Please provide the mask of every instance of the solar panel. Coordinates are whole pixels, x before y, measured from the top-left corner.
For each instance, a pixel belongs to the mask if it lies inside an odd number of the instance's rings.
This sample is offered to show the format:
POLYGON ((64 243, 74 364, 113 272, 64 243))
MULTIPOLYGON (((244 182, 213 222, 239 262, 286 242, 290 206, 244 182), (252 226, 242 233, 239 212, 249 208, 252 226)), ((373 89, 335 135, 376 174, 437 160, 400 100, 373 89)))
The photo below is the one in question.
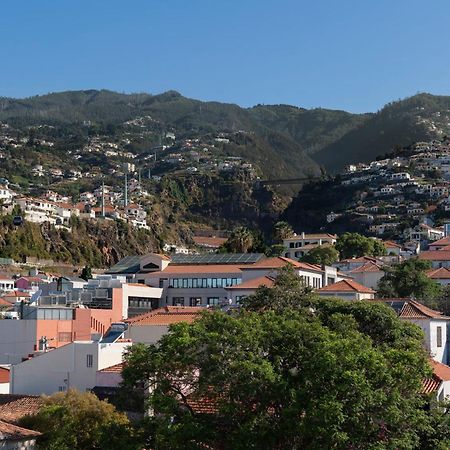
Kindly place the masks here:
POLYGON ((261 253, 230 253, 212 254, 207 254, 192 255, 180 254, 175 254, 171 256, 171 264, 176 264, 180 265, 187 264, 252 264, 260 260, 264 255, 261 253))

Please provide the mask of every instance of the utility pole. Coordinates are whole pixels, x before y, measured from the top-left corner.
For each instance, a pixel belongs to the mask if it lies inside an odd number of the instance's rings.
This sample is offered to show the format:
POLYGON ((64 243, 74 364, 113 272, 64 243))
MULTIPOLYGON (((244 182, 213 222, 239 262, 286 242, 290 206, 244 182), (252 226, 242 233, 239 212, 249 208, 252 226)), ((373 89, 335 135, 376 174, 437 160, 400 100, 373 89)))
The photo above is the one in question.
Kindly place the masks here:
POLYGON ((127 186, 128 180, 128 172, 126 168, 125 173, 125 182, 124 199, 124 206, 126 207, 128 204, 128 184, 127 186))
POLYGON ((105 218, 105 191, 104 180, 102 183, 102 198, 101 213, 103 218, 105 218))

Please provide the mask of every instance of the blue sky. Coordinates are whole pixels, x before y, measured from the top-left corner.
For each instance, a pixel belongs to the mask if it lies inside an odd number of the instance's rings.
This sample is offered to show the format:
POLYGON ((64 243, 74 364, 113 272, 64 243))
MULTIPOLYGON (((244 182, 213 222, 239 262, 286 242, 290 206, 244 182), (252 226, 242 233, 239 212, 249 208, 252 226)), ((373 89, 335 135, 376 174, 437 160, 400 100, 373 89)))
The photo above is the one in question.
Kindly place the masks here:
POLYGON ((450 96, 450 28, 447 22, 450 12, 450 3, 445 0, 123 0, 3 0, 0 6, 0 96, 22 97, 64 90, 103 88, 126 92, 143 92, 156 93, 174 89, 189 97, 228 102, 249 106, 259 103, 286 103, 306 107, 325 107, 359 112, 377 110, 387 102, 423 91, 450 96))

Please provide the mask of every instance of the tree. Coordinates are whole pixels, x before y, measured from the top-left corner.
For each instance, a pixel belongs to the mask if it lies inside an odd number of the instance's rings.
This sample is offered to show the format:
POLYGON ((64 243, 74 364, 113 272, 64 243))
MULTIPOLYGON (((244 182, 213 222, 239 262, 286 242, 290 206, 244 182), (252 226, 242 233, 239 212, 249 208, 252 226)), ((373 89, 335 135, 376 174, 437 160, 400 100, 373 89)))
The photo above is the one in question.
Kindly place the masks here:
POLYGON ((90 266, 84 266, 81 273, 81 278, 87 281, 90 279, 92 279, 92 270, 90 266))
MULTIPOLYGON (((150 405, 154 412, 151 429, 154 434, 154 448, 163 449, 191 448, 250 449, 351 449, 413 448, 418 444, 420 431, 427 421, 420 392, 423 377, 429 375, 425 353, 421 349, 420 333, 414 329, 415 337, 409 336, 408 341, 398 332, 395 338, 403 344, 393 348, 375 344, 371 337, 361 332, 357 321, 351 314, 337 313, 329 315, 325 326, 320 315, 312 311, 308 314, 298 310, 285 309, 285 311, 241 312, 236 315, 214 312, 207 313, 192 324, 178 324, 156 345, 151 345, 144 350, 134 347, 127 353, 124 374, 124 386, 132 390, 138 380, 151 379, 150 405)), ((395 326, 403 327, 392 311, 395 326)))
POLYGON ((37 415, 24 417, 20 422, 21 426, 42 432, 43 436, 38 439, 39 448, 46 450, 62 450, 111 449, 138 450, 142 447, 133 434, 128 420, 124 414, 117 412, 113 406, 106 402, 100 400, 93 394, 70 390, 65 393, 58 393, 44 399, 44 405, 37 415))
POLYGON ((425 303, 435 308, 437 299, 441 297, 443 293, 440 285, 428 277, 426 273, 431 267, 431 262, 415 258, 411 258, 399 264, 389 267, 384 267, 385 275, 381 279, 378 286, 378 293, 383 297, 414 297, 425 303))
POLYGON ((306 262, 311 264, 330 265, 338 261, 339 259, 339 252, 333 246, 327 245, 329 246, 319 246, 310 250, 308 253, 301 258, 301 261, 306 262))
POLYGON ((251 230, 245 227, 239 227, 232 231, 230 236, 225 243, 224 246, 228 252, 233 253, 246 253, 253 246, 254 242, 254 236, 251 230))
POLYGON ((366 237, 358 233, 351 233, 347 232, 340 236, 337 240, 335 247, 338 251, 342 259, 365 256, 381 256, 386 254, 386 249, 382 242, 372 238, 366 237))
POLYGON ((280 221, 276 223, 275 224, 273 230, 273 239, 275 243, 282 243, 284 239, 285 239, 289 238, 293 236, 294 232, 291 226, 288 222, 284 221, 280 221))

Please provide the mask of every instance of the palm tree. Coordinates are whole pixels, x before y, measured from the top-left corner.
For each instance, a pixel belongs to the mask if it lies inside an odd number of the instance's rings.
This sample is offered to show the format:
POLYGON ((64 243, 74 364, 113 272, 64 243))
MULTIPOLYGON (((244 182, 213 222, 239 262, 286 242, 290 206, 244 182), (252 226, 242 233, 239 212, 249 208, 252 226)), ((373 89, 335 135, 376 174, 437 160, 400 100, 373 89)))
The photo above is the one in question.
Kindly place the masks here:
POLYGON ((235 229, 230 236, 227 241, 226 246, 229 252, 236 253, 247 253, 249 249, 253 246, 254 242, 254 237, 252 231, 247 228, 242 226, 235 229))
POLYGON ((284 238, 285 239, 293 236, 294 232, 291 226, 288 222, 284 221, 279 221, 274 225, 273 234, 273 238, 275 242, 276 242, 282 243, 284 238))

